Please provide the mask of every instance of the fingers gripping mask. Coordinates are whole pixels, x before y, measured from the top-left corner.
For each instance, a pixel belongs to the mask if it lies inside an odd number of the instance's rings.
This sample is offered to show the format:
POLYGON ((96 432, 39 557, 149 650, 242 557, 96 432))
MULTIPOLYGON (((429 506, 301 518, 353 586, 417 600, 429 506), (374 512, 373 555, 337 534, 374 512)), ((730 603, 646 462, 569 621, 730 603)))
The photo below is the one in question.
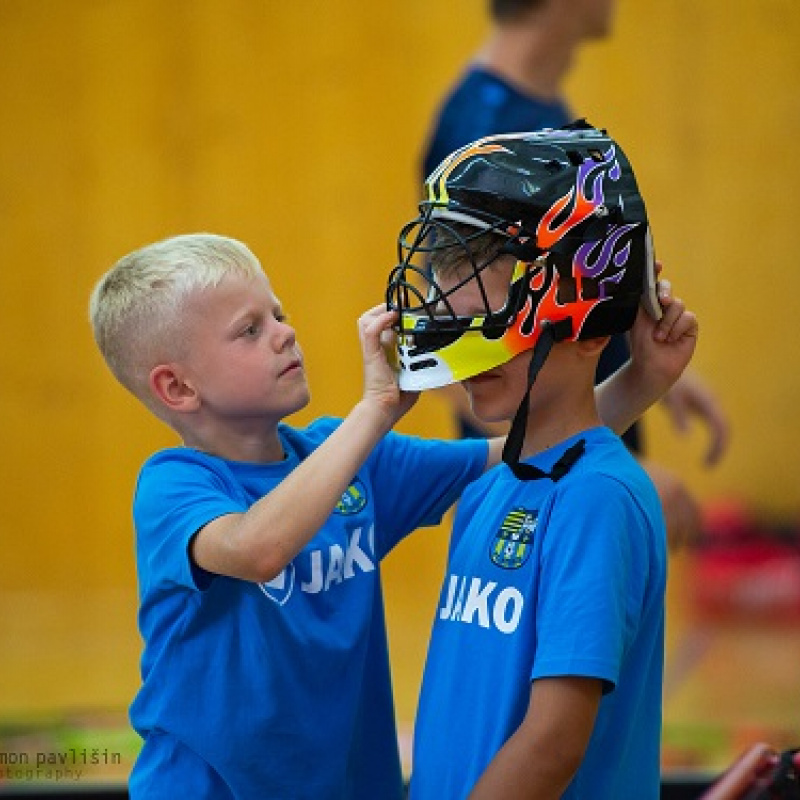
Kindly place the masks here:
POLYGON ((546 324, 552 326, 556 340, 600 337, 630 329, 641 299, 656 318, 661 314, 655 294, 654 258, 645 209, 629 164, 619 147, 603 132, 581 124, 566 129, 488 137, 451 154, 426 181, 427 198, 421 203, 419 217, 404 227, 398 239, 399 262, 389 277, 386 305, 399 313, 397 348, 401 388, 408 390, 428 389, 460 381, 496 367, 534 347, 546 324))

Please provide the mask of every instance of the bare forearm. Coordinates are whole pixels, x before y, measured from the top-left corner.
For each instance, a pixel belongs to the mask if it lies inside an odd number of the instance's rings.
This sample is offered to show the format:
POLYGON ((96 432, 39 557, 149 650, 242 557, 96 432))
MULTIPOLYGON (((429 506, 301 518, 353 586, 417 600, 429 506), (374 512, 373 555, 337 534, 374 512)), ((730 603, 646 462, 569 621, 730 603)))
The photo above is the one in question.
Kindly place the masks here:
POLYGON ((579 764, 579 760, 561 758, 556 746, 536 747, 516 736, 511 737, 491 762, 470 794, 468 800, 495 800, 500 797, 506 800, 558 800, 567 786, 579 764))
POLYGON ((273 490, 250 509, 242 520, 242 538, 252 539, 254 547, 260 545, 271 554, 269 561, 275 560, 275 573, 279 572, 317 532, 331 513, 350 482, 375 446, 390 428, 389 420, 373 405, 362 401, 351 412, 332 435, 273 490))
POLYGON ((306 458, 277 486, 242 514, 230 515, 210 523, 197 539, 193 553, 198 564, 209 571, 260 582, 268 581, 277 576, 318 531, 332 512, 350 482, 375 446, 391 427, 394 417, 375 403, 361 400, 322 445, 306 458))
POLYGON ((557 800, 563 793, 580 765, 592 731, 601 696, 601 683, 595 679, 575 678, 552 678, 533 681, 529 709, 521 724, 495 755, 469 796, 469 800, 492 800, 501 796, 505 800, 557 800))
POLYGON ((601 384, 596 387, 595 394, 598 412, 603 423, 620 435, 642 416, 646 410, 658 401, 667 387, 659 387, 642 380, 635 365, 629 361, 601 384))

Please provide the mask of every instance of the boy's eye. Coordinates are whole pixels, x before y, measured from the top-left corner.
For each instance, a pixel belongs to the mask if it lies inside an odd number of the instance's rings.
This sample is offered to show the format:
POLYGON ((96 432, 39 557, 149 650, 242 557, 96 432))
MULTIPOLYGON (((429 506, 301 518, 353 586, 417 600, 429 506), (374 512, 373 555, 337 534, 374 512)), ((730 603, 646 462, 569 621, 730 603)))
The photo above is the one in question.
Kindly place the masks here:
POLYGON ((243 336, 250 337, 257 336, 260 330, 259 324, 252 323, 245 328, 242 332, 243 336))

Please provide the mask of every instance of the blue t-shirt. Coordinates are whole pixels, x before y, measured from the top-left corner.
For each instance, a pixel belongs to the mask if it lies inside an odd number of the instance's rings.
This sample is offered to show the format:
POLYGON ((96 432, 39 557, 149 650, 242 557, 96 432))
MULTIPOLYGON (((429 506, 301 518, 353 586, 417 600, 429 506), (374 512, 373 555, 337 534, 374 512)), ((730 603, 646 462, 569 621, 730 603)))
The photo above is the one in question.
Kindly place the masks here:
POLYGON ((224 514, 243 512, 273 488, 333 431, 340 421, 325 418, 300 431, 282 425, 279 432, 286 454, 285 461, 263 465, 228 461, 185 448, 168 449, 150 458, 141 470, 134 502, 140 594, 139 626, 144 640, 141 689, 130 708, 133 725, 145 741, 129 782, 132 800, 188 796, 194 799, 367 800, 401 798, 402 792, 378 562, 405 536, 418 526, 436 523, 485 464, 487 443, 431 442, 392 433, 383 438, 353 480, 321 530, 277 578, 264 585, 210 574, 194 567, 189 555, 190 540, 203 525, 224 514))
POLYGON ((595 427, 530 460, 548 471, 567 447, 583 437, 586 451, 562 480, 518 481, 504 464, 491 470, 466 490, 458 507, 445 577, 428 652, 416 725, 411 782, 411 800, 460 800, 465 798, 496 753, 517 729, 527 712, 532 680, 558 676, 580 676, 601 679, 605 691, 583 762, 563 797, 572 800, 657 800, 660 788, 659 764, 664 633, 664 600, 667 562, 664 524, 659 499, 648 477, 612 431, 595 427))
MULTIPOLYGON (((495 134, 532 131, 550 127, 562 127, 574 119, 564 100, 546 101, 523 92, 497 75, 479 67, 470 67, 447 96, 438 113, 423 155, 423 178, 431 174, 443 159, 456 150, 484 136, 495 134)), ((622 366, 629 358, 629 349, 625 335, 612 336, 599 361, 596 382, 600 383, 622 366)), ((639 425, 634 424, 623 436, 625 443, 635 452, 642 450, 642 433, 639 425)), ((467 420, 461 420, 461 435, 466 437, 481 435, 467 420)))
POLYGON ((439 111, 423 156, 423 172, 425 177, 431 174, 443 159, 459 148, 484 136, 501 133, 526 132, 551 127, 561 127, 572 121, 571 113, 563 100, 545 101, 523 92, 497 75, 479 67, 470 67, 447 96, 439 111))

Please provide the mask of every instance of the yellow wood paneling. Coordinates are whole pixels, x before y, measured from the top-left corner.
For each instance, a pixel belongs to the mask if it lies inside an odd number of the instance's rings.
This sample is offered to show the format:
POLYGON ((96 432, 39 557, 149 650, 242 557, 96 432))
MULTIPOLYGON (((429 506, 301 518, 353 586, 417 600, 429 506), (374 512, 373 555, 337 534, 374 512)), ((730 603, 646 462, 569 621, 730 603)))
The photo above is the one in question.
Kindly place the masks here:
MULTIPOLYGON (((115 385, 95 352, 86 320, 87 294, 98 275, 127 250, 167 234, 204 229, 240 236, 258 253, 299 331, 311 372, 313 403, 296 421, 324 413, 343 414, 358 395, 361 374, 354 319, 381 296, 385 276, 395 259, 395 232, 413 210, 418 149, 436 102, 484 31, 483 3, 476 0, 407 0, 384 3, 239 0, 4 0, 0 5, 0 369, 0 618, 26 621, 0 633, 0 712, 87 703, 125 704, 135 687, 135 596, 129 504, 133 481, 144 456, 174 439, 115 385), (102 674, 96 693, 89 688, 92 674, 102 674)), ((792 0, 620 1, 616 36, 583 50, 568 81, 574 109, 615 134, 630 153, 648 201, 658 249, 679 292, 701 314, 702 336, 696 366, 721 394, 734 422, 734 445, 723 466, 710 473, 698 466, 704 440, 698 432, 676 443, 658 411, 647 425, 653 453, 684 473, 702 498, 734 493, 777 512, 797 513, 800 451, 793 407, 800 397, 794 332, 800 301, 793 289, 793 202, 800 167, 793 151, 800 128, 796 86, 800 77, 800 7, 792 0)), ((387 564, 388 599, 400 716, 410 720, 444 551, 443 529, 404 543, 387 564)), ((425 398, 401 428, 414 432, 450 435, 448 415, 436 398, 425 398)))
POLYGON ((796 86, 800 71, 800 8, 790 0, 649 3, 622 0, 615 40, 586 48, 570 81, 576 107, 609 127, 630 152, 647 199, 658 252, 678 291, 700 315, 702 332, 694 365, 719 393, 729 411, 735 436, 729 457, 714 472, 700 468, 704 439, 697 430, 685 441, 674 438, 663 414, 656 412, 649 417, 652 450, 682 473, 702 497, 734 494, 775 512, 800 517, 800 495, 796 478, 800 464, 800 429, 794 421, 794 405, 800 398, 796 324, 800 307, 800 296, 793 291, 794 209, 791 194, 800 177, 800 165, 792 153, 800 128, 800 107, 796 86))

